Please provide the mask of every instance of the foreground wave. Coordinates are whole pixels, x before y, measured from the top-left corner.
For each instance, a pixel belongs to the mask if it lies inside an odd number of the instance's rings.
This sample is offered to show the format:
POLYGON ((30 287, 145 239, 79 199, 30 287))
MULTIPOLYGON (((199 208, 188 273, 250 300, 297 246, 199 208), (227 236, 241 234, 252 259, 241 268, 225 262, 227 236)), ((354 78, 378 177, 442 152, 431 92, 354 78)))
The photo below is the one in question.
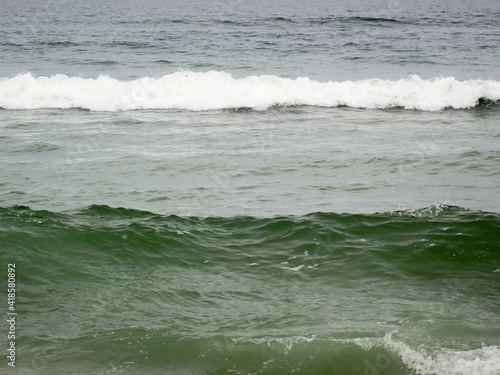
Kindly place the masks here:
MULTIPOLYGON (((71 373, 90 375, 113 373, 136 375, 143 374, 197 374, 218 375, 238 374, 287 375, 291 373, 301 375, 428 375, 497 374, 500 367, 499 357, 500 349, 496 346, 486 346, 473 350, 457 350, 443 349, 432 352, 422 348, 412 349, 389 333, 382 338, 367 338, 339 339, 323 337, 284 337, 241 338, 237 339, 219 336, 196 340, 168 335, 168 332, 157 330, 149 331, 142 329, 125 329, 113 331, 98 331, 77 339, 52 342, 36 342, 41 347, 48 347, 57 354, 73 347, 93 347, 95 351, 91 361, 84 366, 77 361, 73 361, 71 373)), ((51 370, 51 374, 61 374, 61 371, 51 370)))
POLYGON ((6 109, 77 108, 95 111, 120 111, 146 109, 180 109, 198 111, 239 108, 262 110, 275 106, 309 106, 332 107, 344 106, 371 109, 401 108, 415 110, 434 111, 448 108, 457 109, 467 109, 479 106, 498 106, 500 102, 500 82, 491 80, 477 80, 459 81, 452 77, 425 79, 415 76, 393 81, 377 79, 337 82, 318 82, 305 77, 292 79, 269 75, 253 76, 237 79, 227 73, 215 71, 203 72, 181 71, 156 78, 146 77, 131 81, 121 81, 102 75, 96 79, 73 77, 60 74, 49 77, 36 77, 28 73, 0 79, 0 107, 6 109))
POLYGON ((23 350, 19 366, 27 374, 96 374, 109 373, 136 374, 302 374, 306 375, 422 374, 427 375, 498 374, 500 366, 498 342, 500 266, 500 215, 445 205, 438 205, 416 210, 369 214, 312 213, 304 216, 210 218, 167 216, 132 209, 95 206, 72 212, 54 212, 21 206, 0 208, 0 236, 4 261, 16 263, 22 320, 26 329, 18 341, 23 350))

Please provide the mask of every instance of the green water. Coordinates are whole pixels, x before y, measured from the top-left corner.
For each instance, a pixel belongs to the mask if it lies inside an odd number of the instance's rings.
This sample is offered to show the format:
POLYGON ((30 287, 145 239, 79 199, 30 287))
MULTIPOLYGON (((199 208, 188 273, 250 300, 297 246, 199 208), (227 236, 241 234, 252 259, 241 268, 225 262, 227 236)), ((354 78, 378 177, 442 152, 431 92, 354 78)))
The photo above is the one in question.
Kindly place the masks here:
POLYGON ((372 364, 384 374, 404 374, 412 372, 402 361, 409 350, 415 358, 421 351, 448 350, 448 355, 476 347, 495 347, 499 337, 500 247, 500 215, 441 205, 418 210, 366 215, 322 213, 262 219, 249 217, 211 218, 164 216, 142 211, 96 206, 70 213, 35 211, 23 206, 0 209, 2 261, 17 263, 19 358, 25 368, 33 368, 43 374, 62 374, 69 368, 95 374, 114 369, 126 373, 255 373, 362 374, 372 364))
POLYGON ((0 375, 500 375, 500 66, 500 2, 496 0, 387 0, 367 1, 156 0, 132 1, 0 0, 0 316, 0 375), (11 328, 15 328, 16 368, 9 357, 11 328), (15 298, 8 290, 10 278, 15 280, 15 298), (15 306, 15 327, 8 321, 15 306))

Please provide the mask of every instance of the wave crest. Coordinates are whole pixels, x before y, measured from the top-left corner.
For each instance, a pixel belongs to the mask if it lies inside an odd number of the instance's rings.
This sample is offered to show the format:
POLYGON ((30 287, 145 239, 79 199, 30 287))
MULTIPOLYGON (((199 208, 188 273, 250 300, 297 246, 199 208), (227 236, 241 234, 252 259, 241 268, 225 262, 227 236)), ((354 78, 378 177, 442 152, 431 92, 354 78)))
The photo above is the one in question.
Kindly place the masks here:
POLYGON ((49 77, 44 76, 36 77, 29 73, 0 79, 0 107, 10 110, 53 108, 63 109, 78 108, 96 111, 119 111, 149 109, 178 109, 198 111, 245 108, 263 110, 277 106, 306 106, 335 107, 344 106, 369 109, 401 108, 414 110, 435 111, 447 108, 460 109, 497 105, 500 101, 500 82, 491 80, 476 80, 460 81, 452 77, 423 79, 415 75, 399 80, 370 79, 357 81, 330 82, 320 82, 304 77, 293 79, 270 75, 250 76, 238 79, 225 72, 215 71, 203 72, 179 71, 158 78, 146 77, 130 81, 120 81, 104 75, 94 78, 72 77, 60 74, 49 77))

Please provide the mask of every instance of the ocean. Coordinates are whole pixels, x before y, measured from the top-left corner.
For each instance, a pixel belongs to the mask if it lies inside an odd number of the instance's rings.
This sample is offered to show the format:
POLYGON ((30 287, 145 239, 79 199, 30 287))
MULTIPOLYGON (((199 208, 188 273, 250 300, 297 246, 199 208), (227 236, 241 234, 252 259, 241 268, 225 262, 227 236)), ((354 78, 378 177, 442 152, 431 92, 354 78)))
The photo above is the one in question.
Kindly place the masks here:
POLYGON ((500 3, 496 1, 329 1, 181 0, 112 1, 30 0, 15 3, 0 0, 0 292, 1 375, 500 375, 500 3))

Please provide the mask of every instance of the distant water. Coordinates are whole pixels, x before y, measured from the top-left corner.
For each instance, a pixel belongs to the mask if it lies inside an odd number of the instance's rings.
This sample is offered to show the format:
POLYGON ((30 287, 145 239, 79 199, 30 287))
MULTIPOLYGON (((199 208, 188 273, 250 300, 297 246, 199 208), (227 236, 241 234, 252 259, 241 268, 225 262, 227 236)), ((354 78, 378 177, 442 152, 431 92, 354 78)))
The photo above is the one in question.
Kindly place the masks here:
MULTIPOLYGON (((500 371, 500 2, 442 2, 376 1, 368 5, 361 2, 276 2, 210 1, 122 3, 30 0, 19 4, 0 1, 0 253, 5 281, 7 264, 16 262, 17 366, 13 369, 2 359, 0 373, 19 375, 302 374, 495 375, 500 371)), ((7 323, 0 325, 2 351, 8 349, 7 323)), ((0 288, 0 298, 7 313, 6 287, 0 288)))

